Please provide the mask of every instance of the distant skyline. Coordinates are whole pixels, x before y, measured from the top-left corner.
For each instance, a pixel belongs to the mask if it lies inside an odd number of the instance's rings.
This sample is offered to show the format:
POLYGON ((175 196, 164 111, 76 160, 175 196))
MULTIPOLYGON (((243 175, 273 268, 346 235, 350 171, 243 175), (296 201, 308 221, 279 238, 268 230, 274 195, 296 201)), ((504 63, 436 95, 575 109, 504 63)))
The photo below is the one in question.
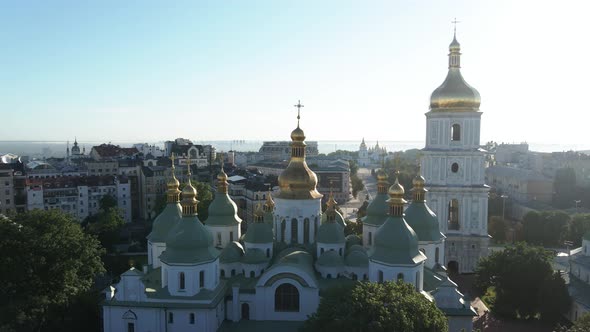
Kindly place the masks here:
POLYGON ((302 101, 301 125, 310 141, 342 140, 423 141, 430 94, 446 77, 448 47, 453 35, 452 19, 458 18, 457 36, 462 48, 462 73, 468 83, 480 91, 482 102, 482 141, 583 144, 587 123, 586 96, 590 74, 590 50, 587 34, 590 24, 586 17, 590 5, 582 1, 547 2, 529 1, 431 1, 416 2, 384 1, 202 1, 0 2, 0 40, 4 48, 0 55, 0 111, 2 115, 0 140, 60 140, 141 142, 166 140, 183 137, 199 141, 222 140, 287 140, 296 123, 296 102, 302 101))

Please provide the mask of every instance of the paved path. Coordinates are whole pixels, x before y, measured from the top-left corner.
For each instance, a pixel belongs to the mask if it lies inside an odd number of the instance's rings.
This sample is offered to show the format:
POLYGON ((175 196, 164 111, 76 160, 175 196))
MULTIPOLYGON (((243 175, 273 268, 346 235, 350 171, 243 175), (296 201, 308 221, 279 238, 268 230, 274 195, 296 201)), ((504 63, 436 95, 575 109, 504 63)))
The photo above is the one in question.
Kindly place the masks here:
POLYGON ((370 169, 364 168, 359 168, 357 173, 358 177, 362 180, 366 188, 357 194, 357 198, 353 198, 344 204, 343 203, 340 207, 343 213, 344 218, 350 220, 356 220, 356 215, 358 208, 360 208, 364 202, 368 193, 370 201, 376 192, 376 180, 371 175, 370 169))

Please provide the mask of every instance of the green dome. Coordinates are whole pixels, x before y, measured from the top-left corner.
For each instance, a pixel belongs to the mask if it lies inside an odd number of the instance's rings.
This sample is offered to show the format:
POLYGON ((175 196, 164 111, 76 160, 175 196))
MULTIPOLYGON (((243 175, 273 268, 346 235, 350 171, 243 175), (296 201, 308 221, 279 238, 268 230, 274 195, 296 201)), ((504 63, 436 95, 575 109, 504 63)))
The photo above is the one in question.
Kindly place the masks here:
POLYGON ((388 217, 389 206, 387 202, 389 198, 387 193, 378 193, 368 206, 367 209, 366 216, 362 218, 363 223, 373 226, 381 226, 388 217))
MULTIPOLYGON (((337 211, 332 212, 334 213, 335 221, 337 223, 342 227, 346 227, 346 223, 342 214, 337 211)), ((327 222, 328 212, 326 212, 322 214, 321 221, 322 224, 326 222, 327 222)))
POLYGON ((355 245, 357 244, 350 246, 347 250, 347 252, 358 251, 366 252, 366 249, 360 245, 355 245))
POLYGON ((321 266, 331 267, 342 266, 344 265, 343 259, 336 251, 332 250, 328 250, 321 254, 317 261, 317 264, 321 266))
POLYGON ((431 209, 423 202, 413 201, 408 207, 405 212, 405 219, 410 227, 415 231, 419 241, 433 241, 433 242, 441 240, 443 237, 439 229, 438 219, 431 209))
POLYGON ((147 237, 148 240, 152 242, 165 242, 168 235, 170 231, 182 218, 182 209, 179 203, 167 203, 163 211, 154 219, 152 226, 152 230, 147 237))
POLYGON ((342 226, 336 222, 324 222, 319 227, 316 241, 317 243, 336 244, 343 244, 347 241, 344 236, 344 230, 342 226))
POLYGON ((353 267, 367 267, 369 262, 368 257, 366 251, 362 250, 355 250, 353 251, 352 251, 346 256, 345 261, 345 265, 353 267))
POLYGON ((210 204, 208 210, 209 214, 205 224, 212 226, 232 226, 241 223, 241 219, 237 215, 238 208, 234 201, 230 198, 228 194, 221 193, 217 192, 213 200, 210 204))
POLYGON ((247 231, 242 240, 246 243, 273 243, 273 239, 274 237, 272 229, 272 225, 265 223, 253 223, 248 226, 247 231))
POLYGON ((349 234, 351 235, 346 236, 346 248, 349 248, 354 245, 362 245, 362 240, 358 235, 354 234, 349 234))
POLYGON ((234 241, 230 243, 221 251, 220 258, 220 262, 223 263, 234 263, 239 262, 244 254, 244 250, 242 246, 239 242, 234 241))
POLYGON ((412 229, 405 221, 403 217, 392 217, 390 216, 378 230, 375 235, 374 245, 370 252, 369 257, 373 260, 393 265, 402 264, 409 264, 414 265, 424 260, 424 258, 420 253, 418 247, 418 239, 415 232, 412 229))
POLYGON ((191 264, 208 262, 217 258, 221 253, 213 245, 213 237, 209 230, 202 224, 196 215, 184 216, 170 232, 166 241, 166 249, 160 257, 163 262, 169 264, 191 264))
POLYGON ((270 258, 267 258, 265 252, 262 250, 257 248, 253 248, 251 249, 247 249, 246 252, 245 256, 243 258, 242 262, 246 264, 257 264, 266 262, 270 260, 270 258))

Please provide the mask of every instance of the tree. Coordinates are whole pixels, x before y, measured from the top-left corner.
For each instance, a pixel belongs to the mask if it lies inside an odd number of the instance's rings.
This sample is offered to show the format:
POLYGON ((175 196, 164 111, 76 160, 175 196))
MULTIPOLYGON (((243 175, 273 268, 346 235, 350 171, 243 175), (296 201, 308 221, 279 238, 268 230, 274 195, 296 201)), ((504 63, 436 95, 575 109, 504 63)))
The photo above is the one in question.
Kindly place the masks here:
POLYGON ((86 231, 90 234, 94 235, 98 238, 102 245, 108 252, 112 252, 114 244, 119 242, 121 230, 125 223, 124 219, 121 217, 119 209, 115 207, 112 207, 105 210, 101 209, 98 213, 88 220, 89 222, 86 226, 86 231))
POLYGON ((561 211, 549 211, 537 212, 531 211, 524 216, 523 221, 523 229, 525 241, 530 244, 549 246, 555 247, 557 246, 561 246, 567 235, 570 218, 567 214, 561 211))
POLYGON ((0 331, 41 331, 51 317, 50 313, 64 307, 75 297, 90 289, 96 275, 105 271, 99 256, 104 252, 99 242, 95 237, 84 233, 79 223, 70 216, 58 210, 43 211, 36 210, 14 216, 12 220, 4 217, 0 217, 0 258, 0 265, 3 271, 0 276, 0 331))
POLYGON ((489 256, 480 260, 476 269, 476 286, 482 293, 492 286, 496 294, 493 310, 497 315, 510 318, 533 318, 539 313, 544 320, 552 321, 568 310, 569 297, 564 281, 559 275, 554 273, 551 264, 552 253, 542 248, 530 246, 522 242, 512 247, 507 247, 502 251, 494 252, 489 256))
POLYGON ((448 325, 446 317, 435 305, 421 294, 416 292, 412 284, 391 281, 383 283, 357 282, 352 285, 336 287, 328 290, 321 300, 317 311, 304 324, 302 331, 306 332, 319 331, 363 332, 398 331, 448 331, 448 325))
POLYGON ((574 323, 572 327, 568 328, 563 328, 558 331, 563 332, 585 332, 590 331, 590 313, 586 313, 578 318, 574 323))
POLYGON ((572 218, 568 228, 567 239, 573 242, 575 246, 581 246, 582 240, 583 235, 589 231, 590 231, 590 214, 576 214, 572 218))
POLYGON ((496 243, 500 243, 505 241, 506 239, 506 233, 507 227, 506 222, 503 218, 496 216, 494 216, 489 219, 488 231, 496 243))

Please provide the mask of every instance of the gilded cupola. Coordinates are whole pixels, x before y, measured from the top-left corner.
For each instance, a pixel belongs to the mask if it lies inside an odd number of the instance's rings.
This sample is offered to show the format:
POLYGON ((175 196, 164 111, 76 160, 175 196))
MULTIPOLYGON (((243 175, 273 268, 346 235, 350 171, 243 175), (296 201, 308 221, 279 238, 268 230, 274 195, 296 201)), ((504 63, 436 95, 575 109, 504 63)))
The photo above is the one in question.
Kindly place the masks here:
POLYGON ((481 101, 479 93, 476 89, 470 86, 464 79, 460 71, 460 45, 456 38, 455 33, 453 40, 449 47, 449 68, 447 76, 445 80, 432 94, 430 100, 430 107, 431 111, 449 112, 459 112, 478 111, 481 101))
POLYGON ((191 176, 190 164, 190 160, 187 160, 187 170, 188 168, 187 177, 187 182, 185 186, 182 191, 182 197, 181 204, 182 208, 183 216, 197 215, 197 206, 198 202, 197 198, 197 190, 192 185, 190 180, 191 176))
MULTIPOLYGON (((299 124, 300 115, 298 113, 298 118, 297 128, 292 131, 291 136, 291 156, 290 161, 287 167, 280 175, 278 179, 280 190, 278 198, 287 199, 318 199, 323 196, 316 189, 318 180, 316 174, 308 168, 305 158, 305 154, 306 144, 304 143, 305 135, 299 124)), ((299 103, 296 107, 299 109, 303 106, 299 103)))

